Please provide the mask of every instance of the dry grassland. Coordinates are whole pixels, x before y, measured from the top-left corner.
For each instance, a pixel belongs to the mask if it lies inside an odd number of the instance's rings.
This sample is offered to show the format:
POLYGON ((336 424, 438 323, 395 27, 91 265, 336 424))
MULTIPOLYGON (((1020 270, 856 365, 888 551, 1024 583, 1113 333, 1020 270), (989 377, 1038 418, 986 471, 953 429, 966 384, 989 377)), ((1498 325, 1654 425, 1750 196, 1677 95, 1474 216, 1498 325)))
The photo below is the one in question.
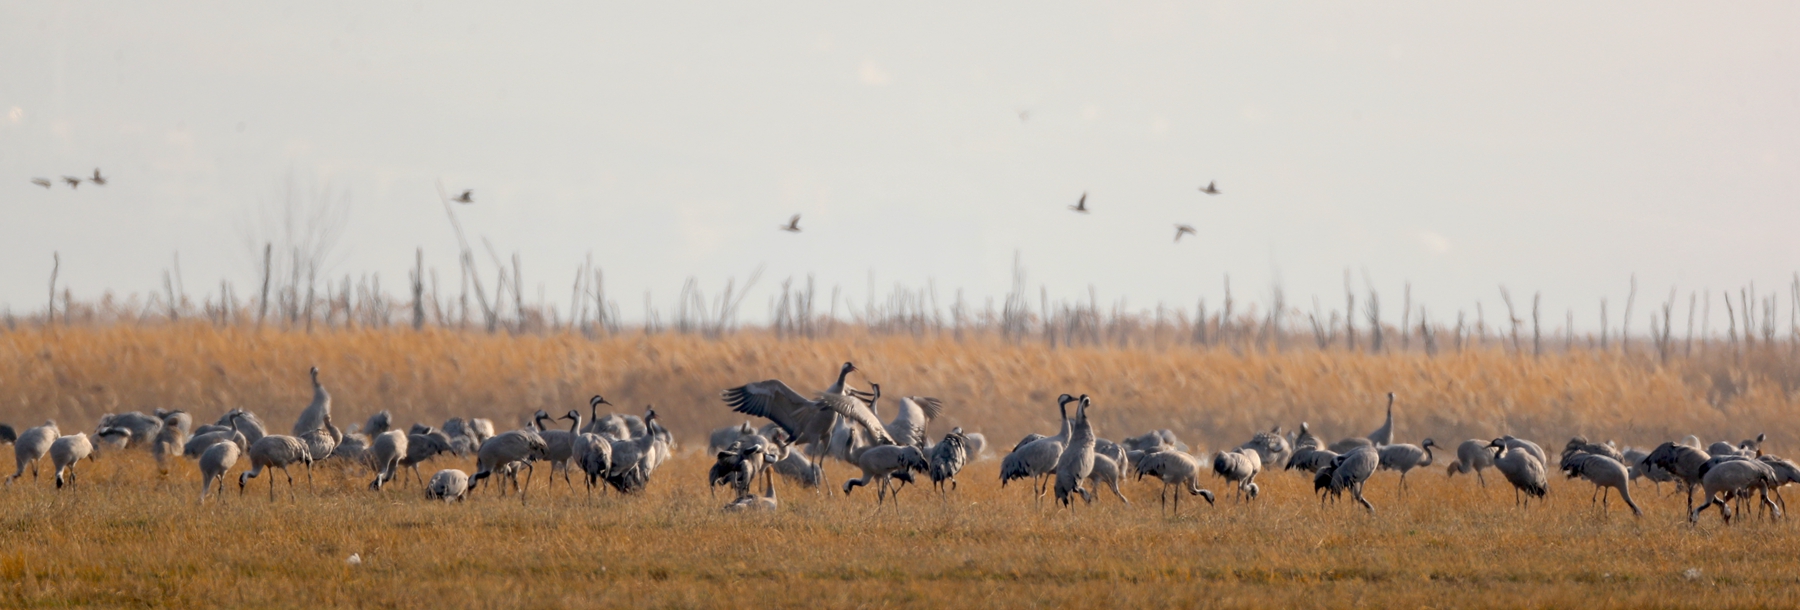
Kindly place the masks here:
MULTIPOLYGON (((1308 421, 1326 438, 1365 433, 1379 423, 1380 392, 1399 392, 1399 440, 1432 436, 1446 443, 1513 432, 1556 448, 1574 432, 1644 446, 1692 432, 1710 441, 1769 432, 1771 453, 1790 454, 1798 431, 1778 354, 1684 360, 1668 367, 1636 356, 1579 353, 1533 360, 1486 349, 1436 357, 1307 351, 1238 354, 1185 348, 1047 350, 998 342, 864 337, 789 343, 751 334, 714 341, 670 335, 613 339, 396 332, 276 333, 189 327, 120 327, 0 333, 0 420, 22 428, 55 416, 66 431, 88 430, 105 411, 182 407, 208 422, 228 407, 247 406, 283 431, 309 397, 304 370, 320 365, 342 424, 387 407, 403 423, 477 414, 508 425, 534 409, 567 410, 597 391, 630 410, 653 402, 684 446, 640 497, 586 496, 536 478, 529 504, 482 489, 464 505, 427 503, 416 485, 370 492, 365 470, 322 464, 310 491, 302 475, 294 497, 253 480, 249 494, 196 506, 199 474, 186 460, 162 476, 144 451, 112 452, 82 464, 81 485, 60 493, 30 476, 0 492, 0 606, 672 606, 676 607, 1009 606, 1791 606, 1800 586, 1800 542, 1791 523, 1752 518, 1725 528, 1711 512, 1696 529, 1686 526, 1682 498, 1635 487, 1647 515, 1635 520, 1617 501, 1605 515, 1590 505, 1587 483, 1556 479, 1548 503, 1521 510, 1496 472, 1486 488, 1436 467, 1414 473, 1408 498, 1395 498, 1396 474, 1381 472, 1369 484, 1374 516, 1346 503, 1320 507, 1305 479, 1292 473, 1267 472, 1255 504, 1184 502, 1179 516, 1159 513, 1156 484, 1131 481, 1128 508, 1109 496, 1071 511, 1035 503, 1023 486, 998 487, 996 458, 973 464, 947 499, 910 487, 896 505, 878 509, 866 488, 845 499, 782 485, 780 514, 724 515, 702 481, 708 461, 695 450, 710 427, 739 421, 716 400, 718 389, 776 376, 807 390, 822 387, 840 360, 854 360, 888 391, 941 396, 953 409, 932 433, 957 425, 986 432, 1002 452, 1023 432, 1050 430, 1055 393, 1093 393, 1097 432, 1110 439, 1167 426, 1201 449, 1238 444, 1257 429, 1308 421)), ((445 456, 423 467, 473 469, 473 464, 445 456)), ((834 482, 849 469, 831 464, 834 482)))

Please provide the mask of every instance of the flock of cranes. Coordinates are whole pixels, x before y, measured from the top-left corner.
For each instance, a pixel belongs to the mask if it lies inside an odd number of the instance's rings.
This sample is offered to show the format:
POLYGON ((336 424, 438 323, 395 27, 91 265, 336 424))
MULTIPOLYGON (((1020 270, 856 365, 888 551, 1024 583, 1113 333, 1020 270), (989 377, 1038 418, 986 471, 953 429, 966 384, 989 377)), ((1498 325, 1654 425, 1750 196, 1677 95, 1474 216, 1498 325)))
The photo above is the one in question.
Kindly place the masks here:
MULTIPOLYGON (((97 167, 89 177, 63 175, 60 180, 68 185, 75 190, 84 180, 99 186, 105 186, 108 180, 97 167)), ((53 188, 54 182, 47 178, 35 177, 31 179, 31 184, 47 189, 53 188)))
MULTIPOLYGON (((628 495, 642 490, 674 450, 674 439, 649 406, 642 416, 598 412, 607 399, 593 395, 586 414, 575 408, 556 418, 540 409, 524 427, 499 433, 488 418, 451 418, 438 428, 417 423, 402 432, 385 410, 344 431, 333 422, 330 395, 312 368, 313 398, 286 434, 273 434, 256 414, 239 408, 226 412, 213 424, 194 427, 191 415, 178 410, 103 415, 94 431, 64 435, 54 420, 19 432, 0 424, 0 441, 13 444, 17 470, 5 480, 8 486, 49 456, 57 489, 77 485, 76 466, 107 448, 144 448, 165 472, 171 455, 196 460, 201 477, 201 503, 212 493, 223 499, 227 474, 241 462, 248 462, 237 478, 240 495, 254 479, 268 474, 270 500, 276 498, 276 469, 294 497, 294 466, 302 467, 311 487, 313 465, 327 460, 368 467, 374 492, 395 482, 420 485, 430 500, 460 501, 487 480, 504 496, 510 486, 524 502, 538 463, 549 462, 549 486, 560 478, 573 493, 573 471, 579 471, 589 495, 606 486, 628 495), (443 468, 426 480, 418 465, 445 453, 475 457, 475 473, 443 468)), ((890 421, 881 420, 882 387, 872 382, 865 391, 848 383, 857 367, 846 361, 826 390, 811 398, 774 378, 724 390, 720 397, 733 411, 769 420, 760 429, 747 422, 711 432, 708 488, 728 487, 735 494, 726 511, 779 510, 774 480, 851 495, 857 487, 871 487, 880 506, 923 475, 940 494, 955 491, 959 473, 986 451, 986 437, 957 427, 933 443, 925 428, 946 409, 936 397, 901 395, 890 421), (844 462, 860 473, 831 487, 823 463, 830 458, 844 462)), ((1155 430, 1117 442, 1101 437, 1089 415, 1097 406, 1091 396, 1063 394, 1056 399, 1060 425, 1053 435, 1029 434, 1000 459, 1000 485, 1028 481, 1037 502, 1048 496, 1063 507, 1094 503, 1100 486, 1128 505, 1119 483, 1129 476, 1161 482, 1161 508, 1179 513, 1182 496, 1197 496, 1214 505, 1219 496, 1199 484, 1204 470, 1225 483, 1240 503, 1256 502, 1263 490, 1257 478, 1273 468, 1311 474, 1321 508, 1347 495, 1373 514, 1364 486, 1378 470, 1396 471, 1398 494, 1405 495, 1410 472, 1436 464, 1439 444, 1429 437, 1416 444, 1396 442, 1393 393, 1389 393, 1386 420, 1370 434, 1326 443, 1304 421, 1293 434, 1270 428, 1231 450, 1195 454, 1169 430, 1155 430)), ((1800 481, 1800 465, 1763 452, 1764 436, 1702 447, 1697 436, 1664 443, 1647 452, 1573 437, 1553 465, 1570 479, 1583 479, 1594 485, 1594 502, 1607 509, 1614 491, 1636 516, 1643 515, 1630 487, 1641 478, 1686 492, 1690 523, 1715 505, 1726 523, 1753 498, 1776 519, 1786 511, 1779 488, 1800 481)), ((1516 505, 1546 497, 1551 460, 1538 443, 1504 436, 1462 441, 1445 468, 1447 476, 1472 475, 1486 487, 1485 470, 1495 469, 1513 489, 1516 505)))
POLYGON ((404 431, 394 427, 388 411, 374 413, 365 423, 341 430, 333 421, 330 395, 312 368, 313 401, 299 414, 289 434, 273 434, 258 415, 240 408, 226 412, 213 424, 194 427, 191 415, 182 411, 134 412, 102 416, 92 438, 85 431, 64 436, 54 419, 17 433, 12 427, 0 424, 0 442, 13 443, 17 470, 4 481, 10 485, 28 470, 37 479, 42 458, 50 456, 57 489, 76 484, 75 468, 82 459, 96 459, 100 447, 149 449, 165 473, 169 456, 177 455, 196 460, 201 476, 200 502, 214 492, 223 500, 226 475, 241 462, 249 462, 237 478, 240 494, 246 492, 251 480, 268 474, 270 500, 276 497, 275 469, 286 480, 290 497, 294 497, 294 467, 302 467, 311 487, 313 465, 328 461, 366 466, 373 473, 369 488, 378 492, 397 478, 420 483, 429 499, 462 500, 483 481, 493 477, 503 495, 510 483, 524 503, 536 462, 550 462, 572 491, 568 467, 582 469, 589 493, 603 484, 626 494, 640 491, 673 450, 673 436, 657 422, 655 408, 647 408, 643 416, 615 413, 599 416, 598 406, 611 404, 599 395, 591 398, 589 418, 572 409, 564 418, 573 421, 568 430, 550 428, 551 417, 540 410, 525 428, 497 433, 492 421, 484 418, 452 418, 439 427, 417 424, 404 431), (454 469, 439 470, 426 482, 418 465, 444 453, 476 457, 477 470, 473 475, 454 469))

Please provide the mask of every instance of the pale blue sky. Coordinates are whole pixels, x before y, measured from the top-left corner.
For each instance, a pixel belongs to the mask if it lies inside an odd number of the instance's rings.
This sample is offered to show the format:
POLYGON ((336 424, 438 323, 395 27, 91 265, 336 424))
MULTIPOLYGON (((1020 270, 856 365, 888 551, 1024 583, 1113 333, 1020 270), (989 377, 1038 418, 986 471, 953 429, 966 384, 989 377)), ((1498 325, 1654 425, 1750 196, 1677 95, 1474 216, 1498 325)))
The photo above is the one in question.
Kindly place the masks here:
POLYGON ((289 173, 328 181, 351 193, 349 225, 333 274, 376 272, 397 289, 419 245, 447 281, 454 276, 454 245, 433 185, 477 189, 463 222, 504 253, 521 252, 529 295, 543 282, 552 302, 565 304, 574 267, 591 250, 628 317, 639 316, 645 289, 666 307, 689 274, 711 291, 764 265, 764 280, 744 314, 760 321, 769 290, 783 277, 813 274, 861 302, 871 269, 881 290, 934 278, 944 300, 960 287, 978 300, 1005 292, 1014 250, 1055 298, 1098 293, 1140 306, 1216 301, 1227 272, 1242 297, 1261 298, 1277 270, 1293 304, 1310 309, 1312 294, 1340 307, 1344 269, 1368 270, 1396 319, 1402 281, 1441 316, 1483 300, 1493 316, 1502 282, 1521 294, 1542 289, 1551 320, 1573 306, 1582 325, 1594 324, 1600 296, 1621 302, 1633 271, 1648 298, 1663 299, 1671 286, 1784 290, 1800 260, 1800 10, 1790 3, 1671 4, 1563 3, 1322 5, 1303 10, 1267 3, 816 3, 766 7, 640 3, 625 6, 326 2, 276 7, 244 3, 19 2, 0 5, 0 302, 20 311, 41 309, 51 251, 63 253, 65 279, 81 296, 154 290, 176 249, 191 293, 230 277, 246 290, 254 277, 241 232, 289 173), (88 173, 99 165, 112 184, 43 190, 29 179, 88 173), (1199 238, 1171 244, 1175 222, 1195 224, 1199 238), (775 227, 799 211, 805 233, 779 233, 775 227), (1066 210, 1086 190, 1092 215, 1066 210), (1213 179, 1226 194, 1209 198, 1195 189, 1213 179))

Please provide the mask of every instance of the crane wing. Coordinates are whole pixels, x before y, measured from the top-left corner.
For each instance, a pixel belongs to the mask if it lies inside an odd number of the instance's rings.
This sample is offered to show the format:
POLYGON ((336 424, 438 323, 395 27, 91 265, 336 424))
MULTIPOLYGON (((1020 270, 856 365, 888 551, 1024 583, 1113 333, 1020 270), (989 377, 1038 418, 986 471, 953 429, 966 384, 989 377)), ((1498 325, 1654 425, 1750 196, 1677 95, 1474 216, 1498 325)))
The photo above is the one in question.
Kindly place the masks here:
POLYGON ((865 428, 877 444, 894 444, 893 440, 885 428, 872 412, 867 403, 850 396, 828 394, 821 397, 818 402, 827 409, 855 422, 865 428))
POLYGON ((810 428, 815 418, 823 416, 819 404, 806 398, 781 381, 771 379, 725 390, 721 397, 734 411, 770 420, 779 426, 792 438, 799 438, 801 431, 810 428))
MULTIPOLYGON (((923 412, 927 421, 934 420, 942 414, 944 406, 941 400, 932 397, 916 396, 908 396, 901 399, 903 403, 911 403, 923 412)), ((903 413, 908 411, 903 408, 903 413)))

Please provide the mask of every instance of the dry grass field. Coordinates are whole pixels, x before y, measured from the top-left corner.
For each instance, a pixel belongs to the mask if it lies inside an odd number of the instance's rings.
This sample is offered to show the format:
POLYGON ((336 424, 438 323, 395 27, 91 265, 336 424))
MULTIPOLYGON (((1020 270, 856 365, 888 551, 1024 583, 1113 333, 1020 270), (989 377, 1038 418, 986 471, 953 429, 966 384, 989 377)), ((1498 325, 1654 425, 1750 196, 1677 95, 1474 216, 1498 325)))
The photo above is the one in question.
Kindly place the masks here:
MULTIPOLYGON (((416 485, 370 492, 367 470, 325 462, 290 498, 283 482, 271 503, 266 480, 254 480, 248 494, 197 505, 198 471, 180 459, 163 476, 145 451, 111 452, 81 466, 81 483, 63 492, 29 476, 0 492, 0 606, 657 606, 661 607, 1024 606, 1790 606, 1800 591, 1800 539, 1791 523, 1751 518, 1726 527, 1710 512, 1696 529, 1686 525, 1682 498, 1635 486, 1647 515, 1636 520, 1616 500, 1607 514, 1590 505, 1588 483, 1554 478, 1548 502, 1521 510, 1496 472, 1486 488, 1436 467, 1414 472, 1408 497, 1395 497, 1396 474, 1379 472, 1369 484, 1373 516, 1348 503, 1319 505, 1308 480, 1292 473, 1266 472, 1257 502, 1239 504, 1210 476, 1202 484, 1222 493, 1218 506, 1184 501, 1178 516, 1159 512, 1156 484, 1128 482, 1129 508, 1109 495, 1072 511, 1033 501, 1026 487, 997 485, 997 458, 973 464, 949 497, 909 487, 896 504, 878 508, 869 490, 828 496, 782 484, 778 515, 726 515, 704 485, 703 435, 712 427, 741 421, 716 399, 721 388, 775 376, 809 391, 827 384, 837 362, 852 359, 889 392, 942 396, 951 409, 932 434, 956 425, 984 432, 1002 452, 1024 432, 1051 430, 1057 392, 1092 393, 1098 435, 1112 439, 1167 426, 1201 450, 1236 445, 1258 429, 1307 421, 1326 439, 1365 434, 1379 422, 1382 392, 1399 393, 1397 439, 1412 442, 1517 434, 1554 449, 1574 433, 1643 447, 1690 432, 1712 441, 1769 433, 1772 454, 1797 453, 1787 349, 1659 362, 1651 355, 1578 352, 1534 359, 1487 348, 1436 355, 1293 350, 1278 353, 1169 347, 1048 349, 999 341, 866 336, 787 342, 747 332, 712 341, 679 334, 606 339, 400 331, 266 332, 195 325, 119 326, 0 333, 0 420, 22 428, 54 416, 67 432, 91 429, 101 413, 182 407, 204 422, 241 405, 283 430, 309 399, 305 368, 319 365, 341 424, 387 408, 401 424, 474 414, 508 427, 530 411, 578 408, 595 392, 632 412, 652 402, 683 445, 640 497, 596 496, 535 480, 528 503, 483 489, 462 505, 426 503, 416 485)), ((422 468, 474 468, 446 455, 422 468)), ((834 462, 834 482, 850 473, 834 462)))

